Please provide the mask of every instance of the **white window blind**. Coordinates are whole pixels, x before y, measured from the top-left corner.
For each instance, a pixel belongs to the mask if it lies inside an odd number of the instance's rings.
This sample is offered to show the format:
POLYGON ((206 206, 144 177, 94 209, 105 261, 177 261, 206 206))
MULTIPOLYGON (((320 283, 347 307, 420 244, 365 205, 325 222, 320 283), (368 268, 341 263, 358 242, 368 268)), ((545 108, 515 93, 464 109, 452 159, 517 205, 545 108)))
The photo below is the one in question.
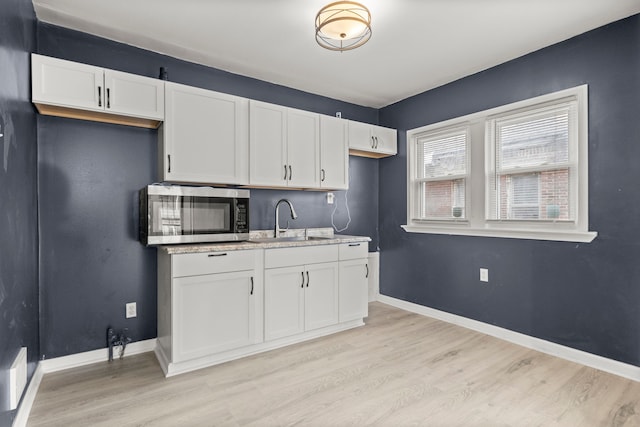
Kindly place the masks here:
POLYGON ((574 107, 569 103, 517 114, 513 114, 490 120, 488 124, 495 162, 489 193, 489 218, 497 220, 524 220, 528 221, 547 220, 558 221, 574 219, 575 203, 573 179, 575 175, 572 164, 571 142, 574 107))
POLYGON ((461 219, 466 217, 466 183, 468 168, 468 131, 465 127, 446 132, 426 133, 416 138, 416 151, 418 155, 417 176, 418 205, 416 214, 421 219, 461 219))

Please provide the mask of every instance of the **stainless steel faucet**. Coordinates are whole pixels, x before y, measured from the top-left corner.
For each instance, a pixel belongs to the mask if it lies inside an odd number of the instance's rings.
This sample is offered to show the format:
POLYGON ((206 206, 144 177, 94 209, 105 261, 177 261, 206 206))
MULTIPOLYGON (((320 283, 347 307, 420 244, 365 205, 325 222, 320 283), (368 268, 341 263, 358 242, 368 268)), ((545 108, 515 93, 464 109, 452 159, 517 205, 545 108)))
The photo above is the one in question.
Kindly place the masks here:
POLYGON ((276 203, 275 210, 275 219, 274 238, 278 238, 283 230, 280 229, 279 220, 279 207, 282 202, 288 203, 290 209, 291 215, 291 219, 295 220, 297 217, 295 210, 291 202, 287 199, 281 199, 276 203))

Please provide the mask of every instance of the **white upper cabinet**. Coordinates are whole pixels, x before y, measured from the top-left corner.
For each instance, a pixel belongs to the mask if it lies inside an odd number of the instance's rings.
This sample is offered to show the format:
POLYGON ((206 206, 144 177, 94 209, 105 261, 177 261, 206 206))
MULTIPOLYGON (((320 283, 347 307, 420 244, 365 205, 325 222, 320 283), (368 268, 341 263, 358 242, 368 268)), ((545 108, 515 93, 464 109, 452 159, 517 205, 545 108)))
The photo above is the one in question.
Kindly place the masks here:
POLYGON ((319 114, 288 108, 287 113, 287 160, 289 171, 288 186, 307 188, 318 188, 320 184, 319 137, 319 114))
POLYGON ((349 137, 349 151, 351 155, 375 158, 380 158, 390 156, 397 154, 397 131, 394 129, 382 127, 354 121, 349 121, 348 127, 349 137))
POLYGON ((348 189, 349 181, 349 174, 348 169, 349 165, 347 131, 348 121, 334 117, 322 115, 320 117, 320 172, 321 176, 320 185, 322 189, 348 189))
POLYGON ((117 71, 105 69, 104 74, 104 84, 106 97, 105 110, 132 116, 154 118, 160 120, 164 120, 164 98, 165 94, 164 85, 164 81, 117 71))
POLYGON ((32 54, 32 101, 43 114, 154 128, 164 119, 164 81, 135 75, 40 55, 32 54))
POLYGON ((166 82, 166 117, 158 135, 161 142, 159 175, 163 181, 196 183, 248 185, 248 161, 249 157, 248 134, 248 99, 188 86, 166 82))
POLYGON ((249 104, 250 130, 249 134, 250 148, 250 182, 252 186, 305 188, 320 188, 319 143, 319 115, 308 112, 251 100, 249 104))

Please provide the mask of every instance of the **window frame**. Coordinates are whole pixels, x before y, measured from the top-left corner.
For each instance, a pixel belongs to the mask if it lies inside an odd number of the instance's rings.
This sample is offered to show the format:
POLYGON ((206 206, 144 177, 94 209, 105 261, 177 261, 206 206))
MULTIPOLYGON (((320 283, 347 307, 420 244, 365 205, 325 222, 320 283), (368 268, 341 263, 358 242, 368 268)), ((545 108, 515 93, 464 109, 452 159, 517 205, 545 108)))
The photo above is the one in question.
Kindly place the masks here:
POLYGON ((581 85, 483 111, 406 131, 407 157, 407 223, 401 227, 409 232, 440 234, 580 242, 591 242, 598 234, 588 230, 588 85, 581 85), (575 192, 575 211, 573 219, 567 220, 547 219, 525 220, 490 219, 489 203, 493 166, 495 159, 495 145, 489 131, 490 124, 497 118, 557 107, 563 104, 574 103, 575 109, 571 116, 569 150, 575 164, 576 175, 571 190, 575 192), (464 127, 468 128, 467 151, 468 160, 465 187, 465 218, 443 219, 420 219, 415 210, 419 205, 417 177, 417 139, 452 131, 464 127))
MULTIPOLYGON (((464 133, 465 137, 465 174, 453 174, 449 176, 431 177, 423 177, 421 172, 418 171, 419 168, 424 169, 424 164, 422 154, 418 148, 421 144, 421 134, 417 134, 413 145, 414 159, 414 169, 415 173, 414 177, 414 192, 415 202, 412 206, 414 215, 420 222, 439 222, 443 221, 454 222, 466 222, 466 212, 467 214, 466 202, 469 195, 469 187, 468 187, 470 163, 470 137, 468 125, 464 125, 459 126, 449 127, 437 132, 432 133, 428 139, 441 139, 451 135, 455 135, 464 133), (431 182, 449 181, 453 182, 462 179, 464 182, 464 196, 465 202, 464 211, 465 215, 459 218, 451 217, 430 217, 419 215, 422 211, 422 198, 423 194, 422 185, 431 182)), ((452 188, 451 198, 455 198, 455 192, 452 188)))

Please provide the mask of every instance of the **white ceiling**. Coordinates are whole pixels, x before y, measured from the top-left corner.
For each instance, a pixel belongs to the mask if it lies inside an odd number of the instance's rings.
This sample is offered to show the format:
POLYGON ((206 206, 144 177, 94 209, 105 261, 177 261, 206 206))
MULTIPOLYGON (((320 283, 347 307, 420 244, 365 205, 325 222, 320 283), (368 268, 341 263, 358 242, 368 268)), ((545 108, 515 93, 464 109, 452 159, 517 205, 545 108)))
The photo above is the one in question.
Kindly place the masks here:
POLYGON ((322 49, 315 41, 314 18, 319 9, 332 0, 33 0, 37 17, 41 21, 81 31, 223 70, 365 106, 378 108, 488 68, 606 24, 640 12, 640 0, 361 0, 372 12, 372 39, 360 49, 342 53, 322 49))

